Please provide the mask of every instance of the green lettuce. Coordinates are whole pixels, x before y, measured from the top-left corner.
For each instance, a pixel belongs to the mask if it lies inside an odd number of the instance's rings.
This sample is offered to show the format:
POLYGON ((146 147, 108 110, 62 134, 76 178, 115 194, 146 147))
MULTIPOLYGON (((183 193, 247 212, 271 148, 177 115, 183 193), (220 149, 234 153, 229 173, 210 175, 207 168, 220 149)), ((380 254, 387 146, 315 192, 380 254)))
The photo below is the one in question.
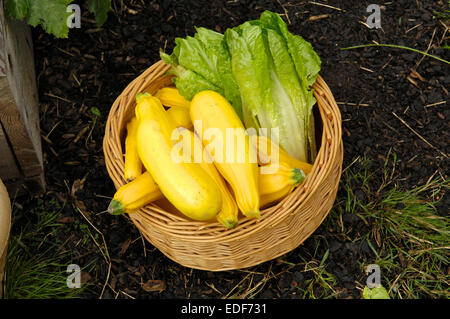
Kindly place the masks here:
POLYGON ((278 135, 269 137, 275 141, 292 156, 304 162, 312 162, 315 158, 316 150, 314 128, 313 106, 316 102, 311 85, 315 82, 321 66, 320 59, 313 49, 311 44, 299 36, 289 32, 286 24, 278 14, 266 10, 259 19, 246 22, 234 28, 227 29, 224 34, 198 27, 195 37, 177 38, 175 48, 170 56, 161 51, 162 60, 172 65, 171 73, 175 74, 174 82, 182 95, 189 100, 197 93, 206 89, 213 90, 223 95, 231 103, 247 128, 266 128, 266 131, 260 130, 265 136, 270 132, 278 135))
POLYGON ((286 42, 288 51, 295 66, 296 72, 298 76, 303 84, 303 94, 306 100, 304 105, 306 114, 306 126, 307 132, 309 157, 310 161, 314 161, 316 153, 314 119, 312 112, 312 108, 316 101, 313 95, 313 91, 308 88, 315 83, 321 67, 321 62, 320 58, 314 50, 311 44, 298 35, 295 35, 289 32, 287 26, 281 18, 280 16, 269 11, 265 11, 261 16, 259 22, 264 25, 264 27, 273 29, 282 35, 286 42))
POLYGON ((172 65, 171 73, 175 75, 174 82, 181 95, 190 101, 195 94, 203 90, 213 90, 221 94, 232 104, 239 116, 242 116, 241 100, 238 86, 231 73, 231 58, 223 38, 223 34, 201 27, 196 29, 195 37, 175 38, 175 47, 171 55, 169 55, 161 51, 160 55, 163 61, 172 65))

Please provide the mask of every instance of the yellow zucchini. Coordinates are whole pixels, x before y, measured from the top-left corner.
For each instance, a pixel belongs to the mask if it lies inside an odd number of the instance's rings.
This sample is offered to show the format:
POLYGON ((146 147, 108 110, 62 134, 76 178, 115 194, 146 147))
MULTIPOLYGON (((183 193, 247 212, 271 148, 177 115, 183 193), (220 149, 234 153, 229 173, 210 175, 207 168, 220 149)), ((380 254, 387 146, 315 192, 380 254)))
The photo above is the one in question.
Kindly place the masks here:
POLYGON ((250 151, 254 151, 253 146, 250 146, 250 139, 241 121, 233 108, 227 100, 217 92, 207 90, 197 93, 191 101, 190 111, 191 117, 195 130, 202 138, 203 144, 208 147, 202 132, 207 130, 212 129, 221 134, 222 139, 221 148, 216 150, 211 150, 211 154, 214 159, 214 163, 220 173, 232 188, 238 207, 244 215, 250 218, 256 218, 260 217, 258 183, 258 167, 257 162, 251 162, 250 151), (244 141, 242 148, 238 147, 239 143, 233 143, 233 149, 227 142, 226 136, 230 129, 234 129, 233 132, 238 140, 244 141), (226 152, 233 152, 233 154, 244 154, 244 158, 241 162, 235 157, 230 160, 225 159, 231 153, 226 152), (218 160, 218 152, 221 152, 222 158, 218 160))
POLYGON ((270 205, 270 204, 274 204, 280 201, 293 191, 295 187, 296 186, 288 185, 281 189, 273 193, 272 193, 261 195, 260 200, 260 207, 263 208, 270 205))
POLYGON ((108 208, 108 212, 114 215, 117 215, 125 213, 132 213, 158 199, 162 198, 162 194, 160 191, 158 186, 153 179, 149 172, 145 172, 134 180, 120 187, 116 192, 108 208))
POLYGON ((173 145, 171 138, 172 134, 176 128, 175 124, 171 121, 160 100, 144 92, 136 97, 137 105, 135 110, 138 121, 137 136, 137 147, 139 156, 145 168, 151 175, 165 197, 183 214, 195 220, 210 220, 215 217, 221 208, 222 202, 221 194, 213 180, 202 168, 198 163, 188 163, 175 161, 172 153, 173 145))
POLYGON ((258 136, 257 140, 258 160, 260 165, 265 165, 270 164, 271 160, 271 156, 273 152, 278 152, 279 162, 283 162, 288 164, 293 167, 300 169, 307 175, 311 172, 312 168, 311 164, 300 161, 295 158, 291 156, 285 151, 273 142, 268 138, 263 136, 258 136))
POLYGON ((264 195, 274 193, 279 191, 287 186, 298 186, 305 179, 305 175, 303 171, 299 169, 282 162, 279 162, 278 168, 276 172, 271 174, 266 174, 262 173, 261 174, 263 167, 258 168, 260 172, 259 177, 259 191, 260 195, 264 195))
POLYGON ((268 174, 263 172, 264 165, 259 167, 259 183, 260 203, 260 207, 275 203, 281 200, 294 190, 299 185, 305 180, 305 173, 301 169, 294 167, 287 163, 279 162, 277 172, 268 174))
POLYGON ((185 107, 175 107, 168 108, 167 112, 172 120, 178 128, 179 127, 183 127, 189 129, 191 129, 193 126, 190 116, 189 112, 189 108, 185 107))
POLYGON ((238 208, 233 196, 221 175, 217 170, 208 152, 203 148, 202 143, 198 136, 194 132, 180 127, 180 131, 183 136, 183 142, 188 142, 183 144, 183 149, 191 148, 191 157, 193 161, 195 158, 194 153, 202 155, 200 163, 201 167, 211 176, 221 192, 222 198, 222 208, 215 218, 226 228, 234 228, 238 223, 238 208))
POLYGON ((138 155, 136 145, 136 138, 137 120, 134 116, 127 125, 127 134, 125 140, 125 145, 124 168, 124 176, 126 181, 129 182, 133 180, 142 174, 142 163, 138 155))
POLYGON ((164 106, 169 107, 184 107, 189 108, 189 106, 190 102, 183 97, 179 92, 177 88, 173 87, 165 87, 158 90, 155 95, 161 102, 164 106))

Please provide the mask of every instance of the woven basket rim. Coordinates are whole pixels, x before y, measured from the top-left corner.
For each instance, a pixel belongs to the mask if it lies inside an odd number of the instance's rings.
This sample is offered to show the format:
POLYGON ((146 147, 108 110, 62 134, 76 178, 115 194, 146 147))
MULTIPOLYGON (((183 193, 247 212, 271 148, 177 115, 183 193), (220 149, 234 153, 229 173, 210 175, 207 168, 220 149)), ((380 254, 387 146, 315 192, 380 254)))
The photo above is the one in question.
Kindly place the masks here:
MULTIPOLYGON (((302 202, 311 200, 319 186, 332 175, 339 181, 341 172, 341 167, 338 172, 333 171, 333 165, 337 162, 342 165, 341 115, 330 89, 319 74, 316 82, 313 86, 316 99, 322 123, 322 135, 316 159, 311 172, 307 176, 303 183, 279 203, 270 207, 261 210, 261 219, 251 219, 241 216, 238 226, 233 229, 225 229, 219 222, 201 222, 190 220, 186 217, 175 215, 154 204, 150 204, 134 213, 127 215, 148 241, 153 243, 152 236, 166 236, 165 241, 186 241, 199 244, 206 243, 221 245, 234 242, 248 238, 266 228, 276 227, 281 223, 292 213, 301 214, 298 209, 302 202)), ((114 102, 108 115, 103 142, 105 161, 108 173, 117 189, 126 183, 123 174, 124 163, 123 156, 123 130, 125 124, 132 114, 130 110, 135 105, 134 98, 137 93, 146 91, 154 94, 159 87, 172 85, 170 77, 164 74, 171 68, 162 61, 158 61, 133 80, 127 86, 114 102)), ((159 249, 165 254, 173 259, 173 255, 159 249)), ((333 189, 337 189, 338 185, 332 185, 333 189)), ((179 252, 180 256, 189 252, 179 252)), ((201 257, 207 259, 207 255, 201 257)))

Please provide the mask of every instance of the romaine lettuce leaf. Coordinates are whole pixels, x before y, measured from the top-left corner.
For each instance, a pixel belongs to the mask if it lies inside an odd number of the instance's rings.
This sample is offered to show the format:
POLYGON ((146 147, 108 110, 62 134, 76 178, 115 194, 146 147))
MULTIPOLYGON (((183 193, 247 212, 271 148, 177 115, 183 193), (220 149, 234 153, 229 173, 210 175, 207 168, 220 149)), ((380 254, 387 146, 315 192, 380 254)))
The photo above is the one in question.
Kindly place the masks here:
MULTIPOLYGON (((232 57, 232 72, 240 88, 243 105, 244 123, 246 127, 265 128, 278 128, 278 137, 279 145, 293 157, 306 162, 314 160, 315 151, 315 141, 311 127, 313 123, 312 110, 315 100, 308 84, 308 75, 317 78, 316 68, 312 69, 302 62, 303 55, 296 53, 296 60, 292 56, 289 46, 293 47, 299 43, 299 38, 293 38, 291 33, 287 32, 287 26, 277 14, 265 12, 260 20, 252 20, 225 32, 225 39, 232 57)), ((305 54, 310 61, 311 54, 305 54)), ((305 45, 302 50, 307 50, 305 45)))
POLYGON ((272 29, 283 36, 286 42, 288 51, 295 66, 299 79, 302 84, 303 94, 306 100, 303 105, 306 109, 304 109, 306 122, 305 126, 307 133, 307 140, 309 159, 311 162, 315 159, 316 153, 314 118, 312 111, 313 106, 316 102, 312 91, 309 87, 314 84, 321 67, 321 62, 320 58, 314 50, 311 44, 298 35, 290 33, 286 24, 278 14, 268 11, 264 11, 261 15, 260 19, 255 21, 268 29, 272 29))
POLYGON ((296 158, 307 159, 306 146, 304 139, 304 120, 301 116, 304 112, 298 108, 305 104, 300 93, 300 86, 295 69, 283 40, 279 34, 272 30, 266 30, 256 23, 245 23, 234 29, 228 29, 225 33, 225 38, 232 57, 232 71, 241 91, 244 114, 244 123, 246 127, 267 128, 266 134, 272 133, 279 134, 275 138, 283 149, 296 158), (276 127, 278 131, 269 131, 276 127))
POLYGON ((232 74, 238 85, 241 97, 244 123, 247 128, 252 127, 256 128, 263 127, 270 129, 270 116, 265 117, 266 113, 274 110, 271 88, 270 61, 266 46, 263 37, 261 27, 245 24, 245 26, 235 29, 228 29, 225 33, 225 39, 231 54, 231 64, 232 74), (263 107, 266 112, 261 112, 263 107))

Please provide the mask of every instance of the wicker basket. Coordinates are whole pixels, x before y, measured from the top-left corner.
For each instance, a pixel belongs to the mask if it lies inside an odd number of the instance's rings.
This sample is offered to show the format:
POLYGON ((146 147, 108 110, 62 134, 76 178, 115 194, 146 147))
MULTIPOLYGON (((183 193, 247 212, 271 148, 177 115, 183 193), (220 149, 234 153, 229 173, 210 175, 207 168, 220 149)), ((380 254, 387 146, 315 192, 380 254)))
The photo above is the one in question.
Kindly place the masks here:
MULTIPOLYGON (((218 271, 246 268, 273 259, 290 251, 297 247, 314 232, 324 219, 332 207, 336 196, 342 168, 343 150, 341 135, 341 116, 337 105, 330 90, 320 75, 314 85, 318 108, 322 122, 322 131, 319 151, 311 172, 299 187, 275 206, 262 210, 260 219, 249 219, 242 217, 235 229, 227 230, 217 222, 198 222, 170 212, 166 206, 153 203, 128 216, 148 241, 168 257, 184 266, 203 270, 218 271)), ((113 104, 107 120, 103 146, 107 170, 117 189, 125 183, 123 149, 126 122, 134 115, 135 97, 138 92, 148 92, 154 94, 159 88, 172 85, 171 78, 164 73, 171 67, 160 61, 153 65, 131 82, 113 104)))

